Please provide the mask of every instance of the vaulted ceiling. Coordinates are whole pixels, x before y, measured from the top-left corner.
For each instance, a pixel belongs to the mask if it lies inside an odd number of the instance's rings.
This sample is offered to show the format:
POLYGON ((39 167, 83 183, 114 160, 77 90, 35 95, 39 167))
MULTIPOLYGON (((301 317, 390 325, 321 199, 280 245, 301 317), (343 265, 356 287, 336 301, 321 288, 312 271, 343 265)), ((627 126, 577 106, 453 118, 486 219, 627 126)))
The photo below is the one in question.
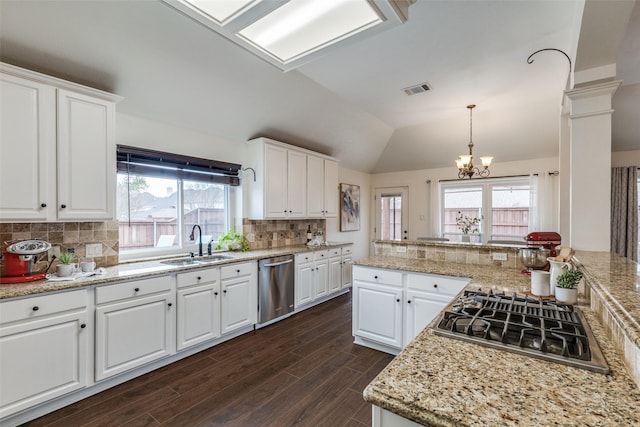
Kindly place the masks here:
POLYGON ((495 162, 557 156, 559 115, 563 90, 567 88, 569 65, 565 57, 557 52, 539 52, 531 65, 525 61, 530 54, 542 48, 562 49, 578 64, 605 61, 600 50, 618 62, 618 77, 625 80, 614 101, 614 150, 640 149, 640 33, 640 6, 634 7, 629 25, 622 29, 601 24, 608 20, 585 19, 602 12, 594 8, 608 2, 556 1, 418 1, 409 8, 409 20, 404 24, 332 52, 296 70, 284 73, 163 3, 155 1, 0 0, 0 60, 105 90, 125 96, 117 111, 208 133, 238 144, 257 136, 268 136, 341 158, 343 166, 367 172, 383 172, 453 166, 453 159, 466 150, 469 134, 468 103, 478 104, 474 112, 474 155, 495 155, 495 162), (427 82, 433 90, 408 97, 402 88, 427 82), (623 34, 603 46, 587 38, 599 34, 598 41, 617 31, 623 34))

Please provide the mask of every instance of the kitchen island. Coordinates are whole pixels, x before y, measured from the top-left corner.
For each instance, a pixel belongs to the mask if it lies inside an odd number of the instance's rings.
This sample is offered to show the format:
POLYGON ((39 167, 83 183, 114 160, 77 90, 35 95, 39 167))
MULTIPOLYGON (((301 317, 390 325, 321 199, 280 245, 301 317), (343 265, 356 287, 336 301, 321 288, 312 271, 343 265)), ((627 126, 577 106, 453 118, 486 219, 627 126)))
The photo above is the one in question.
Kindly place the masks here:
MULTIPOLYGON (((538 425, 640 425, 640 392, 624 362, 623 358, 599 321, 596 313, 585 304, 581 304, 581 308, 609 364, 610 373, 606 375, 436 335, 428 327, 394 359, 364 391, 364 398, 376 407, 420 424, 437 426, 538 425)), ((418 259, 378 256, 358 261, 356 265, 473 278, 466 289, 474 290, 478 289, 511 292, 523 292, 529 288, 529 278, 520 274, 520 269, 418 259)))

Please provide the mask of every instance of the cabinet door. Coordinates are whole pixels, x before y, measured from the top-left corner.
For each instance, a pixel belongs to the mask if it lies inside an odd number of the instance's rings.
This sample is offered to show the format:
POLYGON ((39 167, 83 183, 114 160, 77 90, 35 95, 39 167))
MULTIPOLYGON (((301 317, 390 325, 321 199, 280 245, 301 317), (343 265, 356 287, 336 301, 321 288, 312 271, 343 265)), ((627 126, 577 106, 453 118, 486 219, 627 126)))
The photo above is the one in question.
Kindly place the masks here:
POLYGON ((223 335, 245 326, 249 326, 255 324, 257 320, 257 284, 255 276, 243 276, 233 279, 222 280, 222 287, 221 312, 222 317, 221 328, 221 332, 223 335))
POLYGON ((202 286, 196 286, 178 290, 177 295, 177 349, 181 350, 188 347, 220 336, 220 295, 219 282, 205 284, 202 286))
POLYGON ((314 300, 315 292, 313 287, 314 267, 312 263, 299 264, 296 269, 295 292, 295 309, 314 300))
POLYGON ((115 118, 115 108, 114 103, 63 90, 58 90, 58 138, 57 155, 58 201, 57 211, 59 219, 113 219, 115 215, 115 184, 116 178, 114 122, 115 118))
POLYGON ((0 383, 0 418, 11 414, 86 386, 88 382, 88 365, 89 331, 86 327, 87 319, 86 309, 78 312, 54 316, 43 319, 19 323, 0 329, 0 372, 2 376, 0 383))
POLYGON ((287 209, 287 150, 283 148, 269 145, 265 145, 264 148, 264 181, 265 190, 264 194, 265 214, 265 218, 285 218, 287 209))
POLYGON ((49 212, 55 212, 55 179, 51 179, 55 172, 55 89, 47 86, 9 75, 0 74, 0 182, 2 186, 0 193, 0 220, 23 220, 41 221, 46 220, 49 212))
POLYGON ((403 309, 402 298, 402 288, 357 281, 354 282, 353 325, 353 334, 360 337, 400 349, 402 345, 402 313, 403 309))
POLYGON ((307 215, 312 218, 320 218, 324 217, 324 159, 309 155, 307 158, 307 192, 308 196, 307 201, 307 215))
POLYGON ((291 218, 301 218, 306 217, 306 197, 307 199, 306 183, 307 175, 306 177, 307 168, 306 164, 307 156, 306 154, 290 150, 289 149, 288 154, 287 171, 288 169, 287 184, 287 216, 291 218))
POLYGON ((172 354, 175 327, 173 310, 174 297, 171 293, 127 300, 119 303, 100 305, 96 310, 96 341, 95 370, 96 380, 101 380, 163 357, 172 354))
POLYGON ((350 255, 348 256, 342 256, 342 281, 341 286, 343 289, 351 286, 352 282, 352 259, 350 255))
POLYGON ((323 261, 315 261, 314 280, 315 298, 319 298, 325 296, 329 294, 329 263, 327 259, 323 261))
POLYGON ((339 200, 338 179, 339 170, 337 161, 325 159, 324 162, 324 216, 328 218, 337 217, 338 213, 339 200))
POLYGON ((407 310, 405 334, 405 346, 424 330, 424 329, 444 308, 448 303, 450 298, 432 294, 417 291, 407 290, 407 302, 406 304, 407 310))
POLYGON ((332 293, 338 291, 342 288, 342 261, 341 257, 334 257, 329 259, 329 268, 328 281, 329 293, 332 293))

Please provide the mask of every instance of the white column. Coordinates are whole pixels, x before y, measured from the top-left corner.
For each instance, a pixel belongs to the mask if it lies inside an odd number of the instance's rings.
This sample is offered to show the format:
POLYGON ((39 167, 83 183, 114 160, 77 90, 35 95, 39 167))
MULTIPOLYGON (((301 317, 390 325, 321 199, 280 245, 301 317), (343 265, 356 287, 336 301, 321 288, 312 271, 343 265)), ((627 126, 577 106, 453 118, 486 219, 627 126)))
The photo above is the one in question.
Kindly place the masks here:
POLYGON ((586 85, 567 91, 566 95, 571 100, 570 119, 569 177, 570 187, 570 210, 569 214, 570 234, 570 245, 575 249, 595 251, 610 251, 611 161, 611 118, 613 111, 611 107, 611 99, 622 82, 618 80, 586 85))

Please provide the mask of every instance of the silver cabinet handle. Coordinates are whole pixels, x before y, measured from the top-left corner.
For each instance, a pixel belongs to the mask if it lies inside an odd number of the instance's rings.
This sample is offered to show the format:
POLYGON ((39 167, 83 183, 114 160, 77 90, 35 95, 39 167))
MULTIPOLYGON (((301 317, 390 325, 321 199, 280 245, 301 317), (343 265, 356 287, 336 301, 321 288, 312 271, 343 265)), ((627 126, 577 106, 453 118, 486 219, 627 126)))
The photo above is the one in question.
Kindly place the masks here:
POLYGON ((289 259, 291 260, 282 261, 282 262, 268 264, 264 264, 263 267, 272 267, 281 265, 286 264, 293 262, 293 259, 289 259))

